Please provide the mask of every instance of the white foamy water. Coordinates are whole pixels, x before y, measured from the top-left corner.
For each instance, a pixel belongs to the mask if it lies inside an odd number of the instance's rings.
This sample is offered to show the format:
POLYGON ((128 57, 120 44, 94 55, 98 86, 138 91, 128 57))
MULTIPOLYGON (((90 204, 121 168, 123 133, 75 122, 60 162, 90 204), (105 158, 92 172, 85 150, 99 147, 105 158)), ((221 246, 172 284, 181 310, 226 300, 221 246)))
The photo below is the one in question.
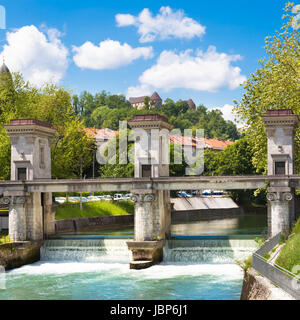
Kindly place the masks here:
POLYGON ((78 273, 102 273, 115 274, 121 277, 125 277, 145 279, 165 279, 183 276, 191 276, 212 275, 221 276, 225 279, 240 279, 243 273, 240 267, 235 264, 204 264, 172 263, 162 263, 143 270, 130 270, 128 264, 122 263, 99 263, 77 262, 60 261, 44 262, 41 261, 30 265, 27 265, 9 272, 12 275, 66 275, 78 273))

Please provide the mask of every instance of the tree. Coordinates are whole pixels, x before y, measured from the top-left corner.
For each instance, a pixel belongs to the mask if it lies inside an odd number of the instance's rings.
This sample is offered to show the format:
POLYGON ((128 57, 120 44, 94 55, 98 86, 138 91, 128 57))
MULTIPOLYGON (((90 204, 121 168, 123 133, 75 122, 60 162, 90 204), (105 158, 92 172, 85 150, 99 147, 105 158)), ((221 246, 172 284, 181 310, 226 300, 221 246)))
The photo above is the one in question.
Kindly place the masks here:
POLYGON ((57 131, 57 133, 53 140, 52 148, 54 148, 52 154, 53 160, 52 164, 53 168, 53 177, 60 178, 79 177, 79 173, 77 162, 82 156, 82 168, 89 166, 92 160, 92 152, 88 152, 88 148, 92 145, 92 139, 86 136, 83 126, 75 112, 71 103, 71 96, 69 92, 60 87, 45 84, 42 88, 31 87, 30 83, 24 81, 21 74, 13 73, 10 78, 0 77, 0 179, 9 179, 10 174, 10 140, 3 126, 9 123, 11 119, 22 118, 34 118, 38 120, 49 122, 57 131))
POLYGON ((83 178, 84 171, 92 164, 93 158, 93 154, 95 151, 95 143, 94 139, 86 135, 83 124, 78 119, 74 119, 62 127, 58 128, 58 133, 52 145, 51 151, 52 159, 52 174, 53 178, 83 178))
MULTIPOLYGON (((292 109, 294 113, 300 115, 300 61, 299 38, 299 31, 294 28, 292 24, 294 16, 291 13, 294 3, 288 3, 285 8, 286 13, 283 17, 284 21, 280 32, 276 31, 275 36, 265 38, 266 43, 265 48, 267 55, 265 59, 259 61, 261 65, 251 76, 244 85, 245 92, 240 102, 235 101, 235 110, 239 119, 246 122, 246 127, 244 131, 247 136, 253 152, 253 156, 252 160, 257 172, 266 173, 267 169, 267 141, 265 129, 261 116, 265 114, 268 109, 292 109)), ((296 159, 296 170, 300 171, 300 128, 297 128, 295 141, 296 145, 295 149, 296 159)))
MULTIPOLYGON (((205 150, 205 170, 204 175, 213 175, 217 176, 228 175, 252 175, 256 173, 256 169, 252 163, 253 152, 250 146, 247 138, 246 137, 237 141, 222 151, 216 152, 209 150, 205 150)), ((252 190, 239 190, 237 191, 232 191, 231 194, 234 200, 240 203, 247 204, 251 204, 255 202, 259 204, 265 204, 265 195, 263 190, 254 194, 252 190)))

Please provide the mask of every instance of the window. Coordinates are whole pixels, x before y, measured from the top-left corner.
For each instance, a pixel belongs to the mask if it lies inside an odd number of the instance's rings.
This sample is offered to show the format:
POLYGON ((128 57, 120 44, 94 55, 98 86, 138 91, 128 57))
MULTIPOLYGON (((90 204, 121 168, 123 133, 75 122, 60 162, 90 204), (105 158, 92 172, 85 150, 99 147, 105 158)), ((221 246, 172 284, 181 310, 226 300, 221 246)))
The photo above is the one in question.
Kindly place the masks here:
POLYGON ((40 165, 41 167, 44 166, 45 162, 44 148, 42 145, 40 148, 40 165))
POLYGON ((19 168, 17 169, 18 177, 17 176, 18 180, 22 181, 27 180, 27 169, 25 168, 19 168))
POLYGON ((278 175, 283 175, 287 174, 285 172, 285 162, 281 162, 283 161, 279 162, 275 162, 275 174, 278 175))
POLYGON ((142 177, 151 177, 151 165, 142 165, 142 177))

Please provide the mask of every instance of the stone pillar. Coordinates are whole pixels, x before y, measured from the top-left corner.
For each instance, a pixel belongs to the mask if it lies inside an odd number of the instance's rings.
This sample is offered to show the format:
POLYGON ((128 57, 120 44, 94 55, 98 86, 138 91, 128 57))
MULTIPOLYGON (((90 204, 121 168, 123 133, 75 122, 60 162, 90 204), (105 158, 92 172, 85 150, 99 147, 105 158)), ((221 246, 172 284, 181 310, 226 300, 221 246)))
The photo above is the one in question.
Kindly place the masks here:
MULTIPOLYGON (((50 149, 51 141, 56 132, 49 123, 44 122, 33 119, 17 119, 11 121, 9 125, 4 126, 8 133, 11 141, 11 181, 19 180, 26 181, 41 179, 51 179, 51 151, 50 149)), ((53 234, 53 227, 48 226, 53 217, 53 213, 50 219, 48 214, 52 205, 52 194, 45 193, 43 197, 48 200, 42 204, 41 198, 42 196, 40 192, 35 192, 30 195, 27 195, 27 199, 26 203, 19 203, 21 198, 16 200, 14 197, 17 191, 12 191, 12 193, 7 195, 13 197, 10 207, 9 218, 9 232, 12 241, 31 240, 42 240, 44 237, 44 229, 53 234)))
POLYGON ((8 197, 4 197, 0 199, 0 203, 7 205, 9 205, 9 235, 10 241, 25 241, 27 238, 27 234, 26 207, 26 202, 28 198, 25 196, 10 196, 8 197))
MULTIPOLYGON (((166 239, 170 238, 171 222, 170 197, 170 191, 149 189, 151 190, 131 190, 132 199, 135 203, 135 236, 134 241, 128 242, 128 247, 132 250, 133 256, 133 260, 130 265, 131 268, 138 269, 146 268, 162 260, 163 256, 163 247, 166 239)), ((169 177, 169 131, 172 127, 166 118, 157 114, 150 114, 148 115, 136 115, 129 123, 134 132, 135 144, 135 154, 134 163, 135 167, 134 178, 148 178, 169 177)))
MULTIPOLYGON (((279 175, 284 177, 285 176, 293 175, 295 173, 294 164, 294 139, 295 131, 299 121, 298 115, 293 114, 291 109, 281 109, 279 110, 268 110, 266 115, 262 117, 264 123, 266 128, 267 138, 268 175, 271 176, 279 175)), ((289 232, 290 228, 295 220, 295 189, 291 187, 289 180, 273 180, 270 176, 270 186, 267 197, 268 201, 268 233, 270 238, 280 232, 289 232)))
POLYGON ((131 199, 135 202, 135 210, 134 233, 134 241, 127 242, 128 247, 132 252, 132 260, 130 263, 130 269, 143 269, 152 266, 152 265, 162 261, 163 257, 163 247, 166 242, 153 232, 156 230, 154 229, 156 217, 155 216, 155 207, 157 207, 157 199, 155 193, 147 193, 145 189, 144 193, 140 193, 133 194, 131 199))
POLYGON ((273 237, 279 233, 288 234, 290 230, 291 225, 290 224, 291 219, 290 216, 290 212, 291 212, 290 208, 293 197, 292 192, 269 192, 267 195, 267 199, 269 204, 268 215, 268 230, 269 230, 268 234, 269 238, 273 237))
POLYGON ((55 217, 56 209, 52 202, 52 193, 45 193, 44 196, 44 234, 45 238, 54 234, 55 234, 55 217))
POLYGON ((153 215, 153 203, 155 200, 155 194, 133 194, 131 199, 135 204, 135 213, 134 236, 134 241, 149 241, 153 240, 154 236, 153 223, 154 216, 153 215))

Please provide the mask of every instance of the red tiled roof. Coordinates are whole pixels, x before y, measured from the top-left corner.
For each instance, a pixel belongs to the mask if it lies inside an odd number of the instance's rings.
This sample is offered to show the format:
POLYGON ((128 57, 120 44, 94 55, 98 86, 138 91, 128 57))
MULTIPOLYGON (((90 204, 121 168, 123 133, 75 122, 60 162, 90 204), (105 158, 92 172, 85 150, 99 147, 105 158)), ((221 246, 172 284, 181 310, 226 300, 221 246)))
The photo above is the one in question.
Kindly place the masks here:
POLYGON ((105 140, 109 140, 118 134, 120 132, 106 128, 99 129, 93 128, 85 128, 85 130, 86 134, 97 139, 105 140))
MULTIPOLYGON (((98 129, 94 128, 85 128, 86 134, 97 139, 104 141, 111 139, 119 133, 119 131, 112 130, 107 128, 98 129)), ((218 139, 204 138, 204 147, 214 150, 223 150, 229 145, 235 144, 231 141, 218 139)), ((187 146, 190 145, 197 148, 197 140, 199 145, 201 145, 201 141, 194 137, 187 137, 174 135, 170 135, 170 143, 185 145, 187 146)), ((144 116, 151 117, 159 115, 135 115, 135 117, 146 117, 144 116)), ((142 121, 144 119, 137 119, 142 121)), ((161 120, 163 119, 158 119, 161 120)))
MULTIPOLYGON (((234 143, 234 142, 226 140, 204 138, 204 147, 207 148, 215 150, 223 150, 229 145, 235 144, 234 143)), ((186 145, 191 145, 195 148, 197 146, 197 141, 198 139, 194 137, 193 138, 189 137, 175 136, 170 136, 170 142, 172 143, 186 145)), ((200 140, 198 143, 201 143, 200 140)))
POLYGON ((235 144, 233 143, 235 142, 225 140, 213 139, 208 138, 204 138, 204 141, 207 148, 209 148, 217 150, 223 150, 229 145, 235 144))

